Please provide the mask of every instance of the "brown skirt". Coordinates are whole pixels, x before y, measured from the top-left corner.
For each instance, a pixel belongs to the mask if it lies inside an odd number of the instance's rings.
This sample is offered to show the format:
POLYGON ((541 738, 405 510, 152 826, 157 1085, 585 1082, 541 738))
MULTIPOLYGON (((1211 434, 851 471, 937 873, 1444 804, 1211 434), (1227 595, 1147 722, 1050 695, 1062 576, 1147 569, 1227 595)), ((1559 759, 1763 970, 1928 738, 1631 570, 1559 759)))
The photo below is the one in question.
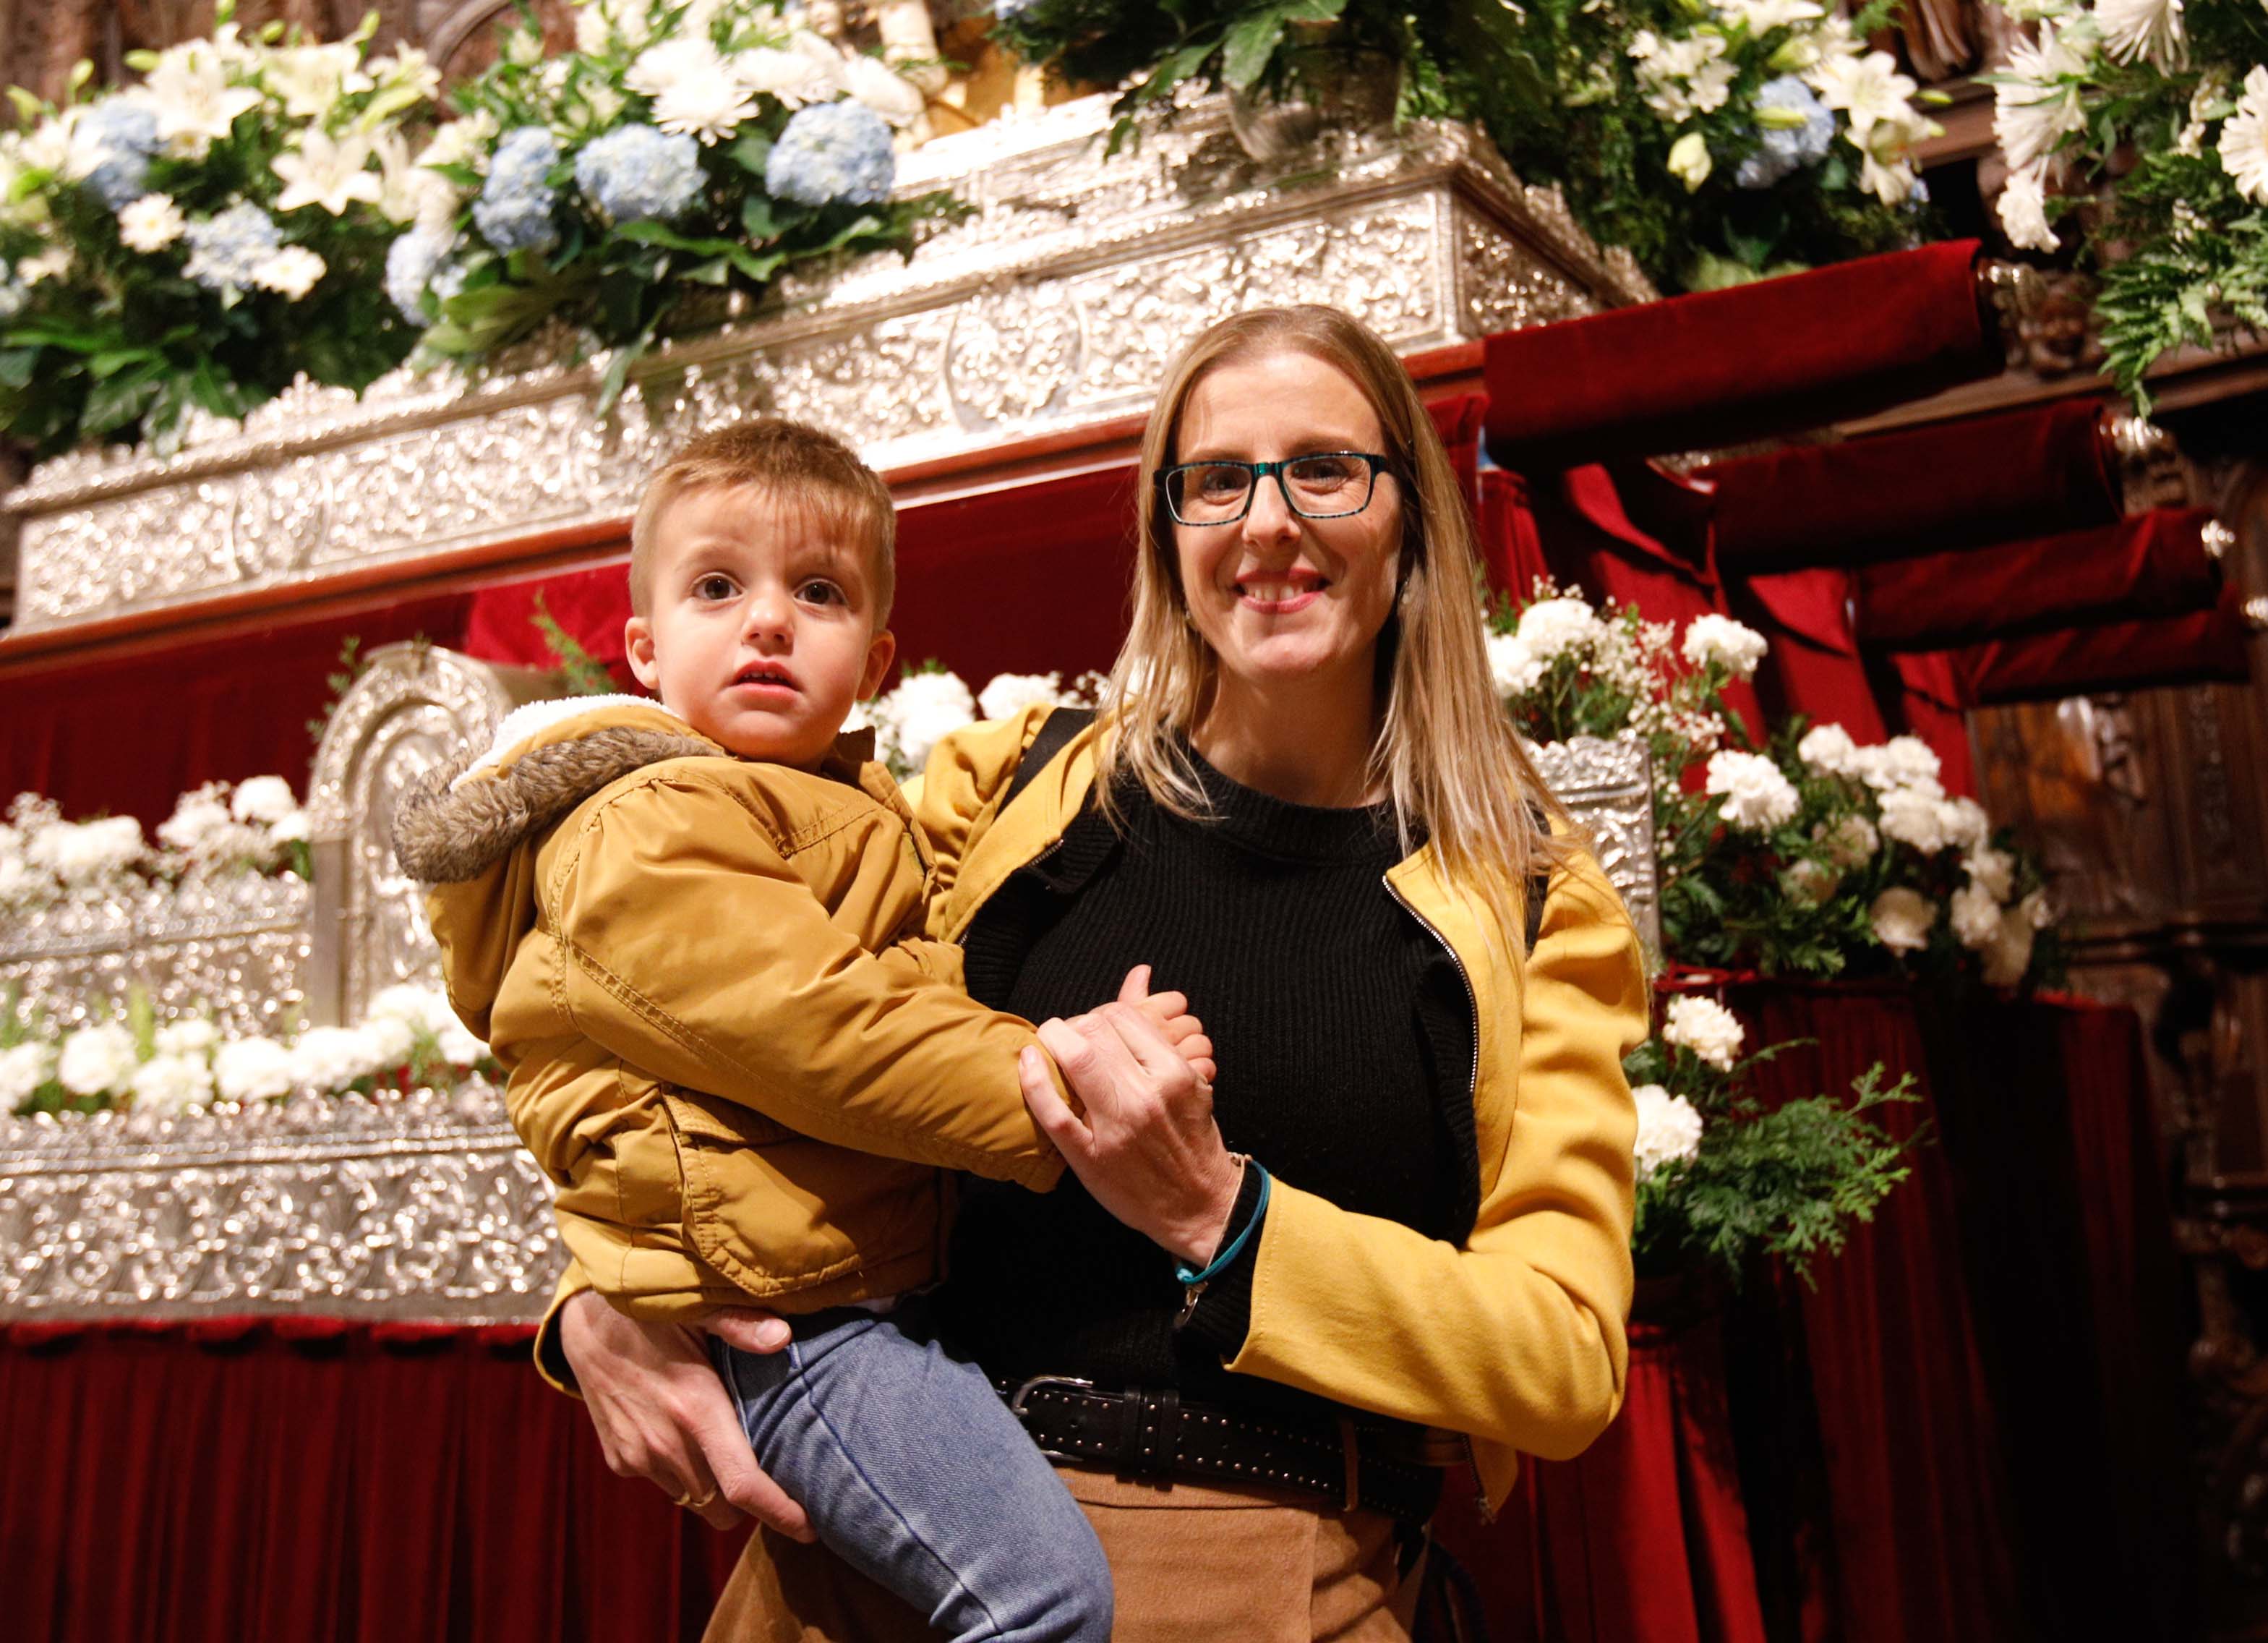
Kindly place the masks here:
MULTIPOLYGON (((1112 1568, 1116 1593, 1114 1643, 1408 1643, 1409 1631, 1395 1611, 1396 1560, 1391 1520, 1377 1512, 1334 1510, 1292 1492, 1126 1480, 1104 1472, 1063 1467, 1057 1472, 1089 1515, 1112 1568)), ((752 1542, 718 1601, 703 1643, 926 1643, 935 1635, 912 1610, 853 1572, 823 1549, 793 1544, 767 1533, 752 1542)))

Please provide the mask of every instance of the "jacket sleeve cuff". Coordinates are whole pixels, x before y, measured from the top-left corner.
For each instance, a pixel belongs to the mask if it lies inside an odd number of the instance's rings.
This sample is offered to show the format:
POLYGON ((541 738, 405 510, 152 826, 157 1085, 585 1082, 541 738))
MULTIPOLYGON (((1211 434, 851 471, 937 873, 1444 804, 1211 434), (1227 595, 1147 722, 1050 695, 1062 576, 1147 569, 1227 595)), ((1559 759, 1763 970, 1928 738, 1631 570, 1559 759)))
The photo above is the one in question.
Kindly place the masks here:
POLYGON ((1207 1282, 1203 1294, 1182 1326, 1213 1348, 1225 1363, 1241 1351, 1249 1330, 1254 1274, 1260 1244, 1259 1226, 1253 1224, 1260 1205, 1262 1173, 1258 1168, 1247 1168, 1223 1239, 1233 1240, 1248 1228, 1251 1234, 1229 1264, 1207 1282))
POLYGON ((567 1300, 593 1287, 579 1264, 571 1259, 560 1278, 552 1300, 539 1327, 534 1347, 534 1363, 541 1377, 556 1390, 578 1398, 582 1397, 561 1341, 561 1316, 567 1300))

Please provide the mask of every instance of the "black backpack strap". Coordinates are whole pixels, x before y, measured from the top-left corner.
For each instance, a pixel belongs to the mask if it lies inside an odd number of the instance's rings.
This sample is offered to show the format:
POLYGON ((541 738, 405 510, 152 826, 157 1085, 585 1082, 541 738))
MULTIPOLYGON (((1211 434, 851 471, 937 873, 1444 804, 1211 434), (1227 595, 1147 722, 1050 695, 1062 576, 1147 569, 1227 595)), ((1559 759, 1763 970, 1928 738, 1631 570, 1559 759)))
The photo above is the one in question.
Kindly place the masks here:
POLYGON ((1550 871, 1544 868, 1530 874, 1525 888, 1524 902, 1525 936, 1523 955, 1532 954, 1541 932, 1550 887, 1550 871))
POLYGON ((1096 711, 1093 708, 1058 706, 1050 711, 1023 754, 1000 802, 999 810, 1004 811, 1029 784, 1079 733, 1095 720, 1096 711))

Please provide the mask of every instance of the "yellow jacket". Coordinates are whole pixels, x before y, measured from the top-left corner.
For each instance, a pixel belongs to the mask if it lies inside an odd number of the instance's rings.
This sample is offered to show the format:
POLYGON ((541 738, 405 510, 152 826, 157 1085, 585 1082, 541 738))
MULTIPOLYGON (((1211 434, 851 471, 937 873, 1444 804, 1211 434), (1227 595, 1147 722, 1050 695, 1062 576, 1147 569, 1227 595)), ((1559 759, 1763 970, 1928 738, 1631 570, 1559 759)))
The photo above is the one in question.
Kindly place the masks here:
POLYGON ((631 1316, 682 1322, 718 1305, 751 1302, 792 1314, 912 1289, 937 1277, 946 1203, 940 1167, 1051 1187, 1062 1165, 1026 1111, 1014 1065, 1031 1028, 973 1003, 961 990, 958 949, 921 937, 932 861, 887 770, 862 758, 871 739, 845 738, 820 774, 734 758, 654 704, 619 697, 587 710, 556 705, 471 771, 440 770, 400 807, 394 840, 406 871, 433 885, 427 903, 453 1007, 508 1071, 506 1101, 515 1127, 554 1183, 561 1235, 588 1280, 631 1316))

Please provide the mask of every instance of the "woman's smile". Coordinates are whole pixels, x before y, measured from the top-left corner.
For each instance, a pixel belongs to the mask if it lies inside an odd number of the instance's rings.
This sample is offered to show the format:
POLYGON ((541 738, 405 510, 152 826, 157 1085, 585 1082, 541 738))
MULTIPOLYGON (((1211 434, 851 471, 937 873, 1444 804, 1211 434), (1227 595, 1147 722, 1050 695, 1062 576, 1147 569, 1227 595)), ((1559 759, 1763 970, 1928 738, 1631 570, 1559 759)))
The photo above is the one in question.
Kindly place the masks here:
POLYGON ((1258 571, 1239 578, 1233 586, 1244 608, 1267 615, 1284 615, 1304 610, 1320 600, 1331 584, 1319 573, 1300 570, 1286 571, 1258 571))

